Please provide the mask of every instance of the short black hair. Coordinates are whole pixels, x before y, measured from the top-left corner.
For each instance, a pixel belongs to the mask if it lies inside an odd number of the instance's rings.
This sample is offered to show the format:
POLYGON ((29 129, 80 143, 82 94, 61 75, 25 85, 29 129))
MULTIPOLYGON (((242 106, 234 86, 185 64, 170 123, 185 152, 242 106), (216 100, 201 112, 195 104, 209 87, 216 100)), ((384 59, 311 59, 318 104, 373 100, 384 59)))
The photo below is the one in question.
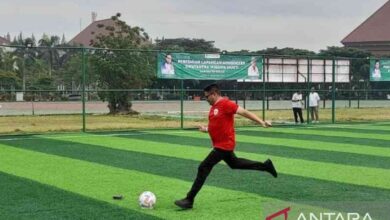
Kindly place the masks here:
POLYGON ((220 90, 218 85, 216 84, 211 84, 209 85, 204 88, 204 92, 212 93, 216 93, 216 94, 220 95, 220 90))

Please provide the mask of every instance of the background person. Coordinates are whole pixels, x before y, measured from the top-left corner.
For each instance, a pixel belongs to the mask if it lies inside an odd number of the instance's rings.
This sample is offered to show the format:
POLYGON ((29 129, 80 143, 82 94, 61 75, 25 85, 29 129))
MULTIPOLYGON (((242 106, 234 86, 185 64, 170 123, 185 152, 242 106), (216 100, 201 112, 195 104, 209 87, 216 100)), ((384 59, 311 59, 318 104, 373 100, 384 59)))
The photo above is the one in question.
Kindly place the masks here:
POLYGON ((313 87, 312 86, 309 96, 309 110, 310 108, 311 118, 312 122, 317 123, 319 123, 319 115, 318 111, 320 98, 317 92, 315 92, 315 88, 313 87))
POLYGON ((299 115, 300 122, 303 123, 304 123, 304 120, 302 114, 302 109, 303 105, 302 100, 302 95, 300 91, 298 91, 294 93, 292 97, 292 106, 295 122, 296 123, 298 123, 298 117, 299 115))

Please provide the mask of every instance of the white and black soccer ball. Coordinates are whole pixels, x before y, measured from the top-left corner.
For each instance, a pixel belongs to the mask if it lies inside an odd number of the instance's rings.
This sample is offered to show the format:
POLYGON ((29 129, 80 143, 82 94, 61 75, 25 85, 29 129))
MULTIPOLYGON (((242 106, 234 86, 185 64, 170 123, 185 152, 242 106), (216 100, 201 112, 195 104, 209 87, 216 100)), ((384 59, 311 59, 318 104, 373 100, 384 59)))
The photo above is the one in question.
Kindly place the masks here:
POLYGON ((139 205, 143 208, 153 208, 156 203, 156 198, 155 194, 149 191, 144 191, 146 192, 141 193, 139 197, 139 205))

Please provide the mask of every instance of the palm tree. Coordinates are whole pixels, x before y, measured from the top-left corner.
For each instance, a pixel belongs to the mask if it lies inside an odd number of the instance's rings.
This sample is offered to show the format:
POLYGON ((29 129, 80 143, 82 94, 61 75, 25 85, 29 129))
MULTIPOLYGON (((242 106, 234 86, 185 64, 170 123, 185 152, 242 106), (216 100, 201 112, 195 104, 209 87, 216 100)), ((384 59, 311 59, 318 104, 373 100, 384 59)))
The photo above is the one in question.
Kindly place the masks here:
POLYGON ((49 77, 51 77, 53 68, 53 64, 54 62, 57 64, 59 60, 59 54, 57 50, 53 48, 59 45, 60 43, 60 37, 56 36, 54 36, 48 37, 45 33, 39 41, 38 40, 38 45, 42 47, 48 47, 46 48, 40 48, 38 57, 42 59, 47 61, 49 65, 49 77))

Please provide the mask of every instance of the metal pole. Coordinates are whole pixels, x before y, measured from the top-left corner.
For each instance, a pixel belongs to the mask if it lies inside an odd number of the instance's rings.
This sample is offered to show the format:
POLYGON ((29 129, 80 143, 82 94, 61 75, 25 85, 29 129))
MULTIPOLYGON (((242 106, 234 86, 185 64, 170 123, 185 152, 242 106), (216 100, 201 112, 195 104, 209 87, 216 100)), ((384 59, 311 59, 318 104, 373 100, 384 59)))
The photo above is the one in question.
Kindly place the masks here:
MULTIPOLYGON (((262 73, 263 81, 263 91, 262 106, 262 117, 264 121, 265 119, 265 103, 266 91, 265 74, 266 70, 265 72, 265 58, 263 58, 263 75, 262 73)), ((267 67, 267 71, 268 73, 268 69, 267 67)))
POLYGON ((86 72, 86 62, 85 58, 86 58, 85 52, 85 48, 83 48, 82 51, 82 124, 82 131, 85 132, 86 132, 86 121, 85 100, 85 90, 86 72))
POLYGON ((310 61, 308 57, 307 59, 307 82, 306 101, 307 123, 308 124, 310 123, 309 116, 310 107, 309 104, 310 86, 310 61))
MULTIPOLYGON (((352 99, 351 101, 352 97, 352 78, 351 80, 352 75, 350 73, 349 75, 349 90, 348 94, 349 98, 349 108, 351 108, 351 107, 352 99)), ((350 63, 352 63, 351 61, 350 63)))
POLYGON ((360 91, 358 91, 357 94, 358 94, 357 107, 359 110, 360 106, 360 91))
POLYGON ((246 90, 244 90, 244 94, 243 105, 244 110, 246 107, 246 90))
POLYGON ((238 104, 237 93, 237 81, 234 86, 234 93, 235 99, 235 103, 238 104))
POLYGON ((332 122, 334 125, 335 121, 335 100, 336 96, 335 79, 335 58, 333 58, 332 63, 332 122))
POLYGON ((184 96, 184 82, 185 81, 181 80, 181 97, 180 95, 181 99, 181 129, 185 128, 184 127, 184 117, 183 113, 184 109, 184 100, 183 102, 184 96))

